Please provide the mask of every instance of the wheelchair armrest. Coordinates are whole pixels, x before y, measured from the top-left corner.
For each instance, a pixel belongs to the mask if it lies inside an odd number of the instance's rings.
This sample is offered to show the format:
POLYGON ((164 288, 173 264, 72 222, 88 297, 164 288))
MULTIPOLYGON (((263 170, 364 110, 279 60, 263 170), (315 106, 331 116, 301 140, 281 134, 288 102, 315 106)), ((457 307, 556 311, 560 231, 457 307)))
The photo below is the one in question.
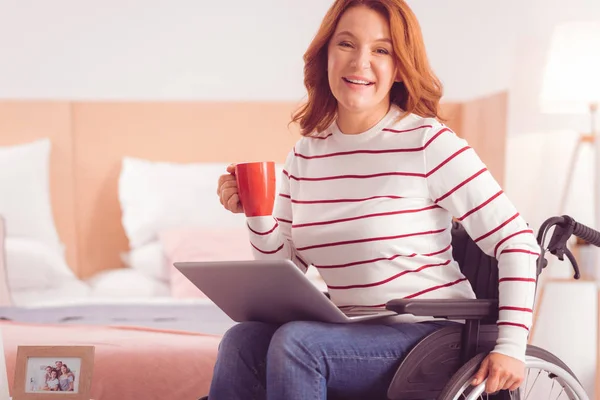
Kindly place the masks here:
POLYGON ((439 318, 473 320, 484 319, 498 315, 498 300, 480 299, 469 300, 437 299, 394 299, 386 303, 386 309, 393 311, 399 314, 411 314, 415 316, 429 316, 439 318))

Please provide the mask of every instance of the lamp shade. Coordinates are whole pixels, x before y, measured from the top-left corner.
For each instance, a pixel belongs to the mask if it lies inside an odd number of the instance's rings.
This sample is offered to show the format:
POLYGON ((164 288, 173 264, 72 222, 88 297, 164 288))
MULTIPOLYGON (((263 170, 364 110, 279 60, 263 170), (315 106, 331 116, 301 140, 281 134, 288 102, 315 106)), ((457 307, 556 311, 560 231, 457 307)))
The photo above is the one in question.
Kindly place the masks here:
POLYGON ((550 113, 569 114, 589 113, 590 103, 600 103, 600 22, 591 21, 589 22, 569 22, 557 26, 552 37, 544 73, 540 101, 542 112, 550 113))

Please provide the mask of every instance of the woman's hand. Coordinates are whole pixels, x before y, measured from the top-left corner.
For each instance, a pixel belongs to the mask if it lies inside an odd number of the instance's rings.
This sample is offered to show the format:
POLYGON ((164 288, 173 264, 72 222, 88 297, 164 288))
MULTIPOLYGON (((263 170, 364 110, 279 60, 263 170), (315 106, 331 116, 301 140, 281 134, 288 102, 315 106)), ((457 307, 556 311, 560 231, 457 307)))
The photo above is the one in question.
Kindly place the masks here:
POLYGON ((487 377, 486 387, 485 392, 492 393, 502 390, 517 390, 523 381, 525 370, 525 366, 523 362, 512 357, 497 353, 490 353, 483 361, 472 383, 474 386, 478 385, 487 377))
POLYGON ((235 164, 230 164, 227 168, 228 173, 220 176, 218 182, 217 195, 219 196, 221 204, 228 210, 234 213, 242 213, 243 209, 238 194, 238 189, 234 173, 235 169, 235 164))

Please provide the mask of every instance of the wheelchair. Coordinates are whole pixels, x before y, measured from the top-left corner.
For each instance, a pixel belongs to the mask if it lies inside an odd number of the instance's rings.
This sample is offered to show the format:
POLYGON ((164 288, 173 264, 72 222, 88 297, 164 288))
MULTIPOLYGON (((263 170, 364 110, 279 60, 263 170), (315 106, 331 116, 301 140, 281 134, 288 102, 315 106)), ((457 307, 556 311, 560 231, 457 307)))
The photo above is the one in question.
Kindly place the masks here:
MULTIPOLYGON (((469 236, 463 226, 455 220, 452 227, 452 246, 453 256, 472 286, 476 295, 475 300, 441 300, 397 299, 387 302, 386 308, 400 314, 411 314, 417 316, 430 316, 452 320, 463 320, 464 324, 451 325, 431 333, 416 344, 402 361, 388 389, 387 396, 389 400, 428 400, 489 399, 500 400, 551 399, 588 400, 588 396, 575 375, 564 362, 546 350, 531 345, 527 345, 525 365, 526 369, 525 380, 517 391, 502 391, 491 394, 485 394, 485 381, 475 387, 470 383, 483 360, 495 346, 498 333, 496 324, 498 317, 498 267, 496 259, 485 254, 469 236)), ((575 270, 574 279, 580 279, 579 270, 575 259, 567 247, 567 242, 572 234, 600 248, 600 233, 577 222, 567 215, 550 218, 543 223, 536 239, 542 250, 537 263, 537 277, 547 265, 546 252, 553 254, 562 261, 566 255, 575 270), (554 227, 547 249, 544 245, 548 232, 554 227)), ((209 400, 207 396, 198 400, 209 400)))

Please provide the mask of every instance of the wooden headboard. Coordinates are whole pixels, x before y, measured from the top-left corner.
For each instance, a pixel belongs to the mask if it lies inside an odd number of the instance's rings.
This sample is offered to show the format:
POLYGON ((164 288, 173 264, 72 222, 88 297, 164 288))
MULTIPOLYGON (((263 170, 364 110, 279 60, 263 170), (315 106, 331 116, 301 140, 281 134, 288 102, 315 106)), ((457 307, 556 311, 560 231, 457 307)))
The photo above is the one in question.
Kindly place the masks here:
MULTIPOLYGON (((129 248, 121 222, 121 212, 118 200, 117 183, 123 156, 129 156, 158 161, 185 162, 235 162, 266 159, 283 162, 287 153, 299 137, 295 125, 288 126, 291 114, 298 104, 289 102, 221 102, 66 102, 0 101, 0 146, 21 143, 48 136, 52 142, 51 173, 51 194, 54 216, 61 239, 66 246, 68 264, 80 278, 86 278, 100 271, 121 266, 120 253, 129 248)), ((465 137, 480 155, 494 176, 502 183, 504 175, 504 156, 506 124, 506 93, 462 103, 443 104, 443 114, 447 119, 446 124, 461 136, 465 137)))

